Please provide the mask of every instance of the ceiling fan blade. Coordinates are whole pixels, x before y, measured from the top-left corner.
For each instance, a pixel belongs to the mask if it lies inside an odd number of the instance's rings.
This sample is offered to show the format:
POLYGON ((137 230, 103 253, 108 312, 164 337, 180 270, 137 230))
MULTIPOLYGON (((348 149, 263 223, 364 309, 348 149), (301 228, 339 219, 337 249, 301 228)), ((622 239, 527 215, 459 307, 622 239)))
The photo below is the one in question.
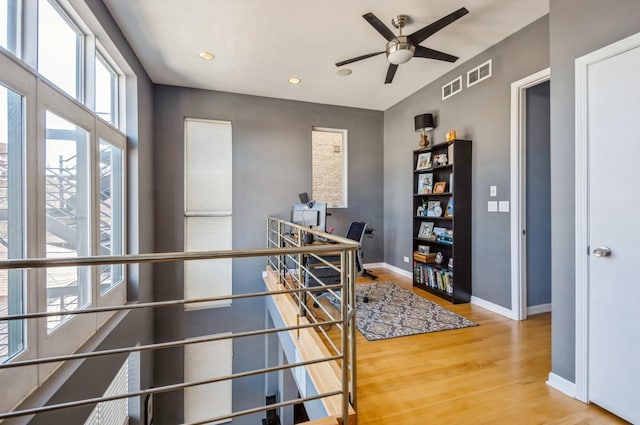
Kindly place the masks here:
POLYGON ((463 7, 434 22, 411 34, 409 38, 416 46, 427 38, 448 25, 452 23, 458 19, 469 13, 469 11, 463 7))
POLYGON ((421 46, 417 46, 414 53, 414 57, 426 58, 450 62, 454 62, 459 58, 456 56, 450 55, 446 53, 431 49, 421 46))
POLYGON ((393 64, 389 64, 389 65, 385 80, 385 84, 388 84, 392 82, 395 74, 398 67, 398 65, 393 64))
POLYGON ((379 19, 372 13, 369 12, 362 16, 372 26, 388 41, 390 41, 396 37, 396 35, 379 19))
POLYGON ((379 51, 381 52, 376 52, 367 54, 349 59, 344 61, 339 62, 335 64, 338 67, 358 61, 372 57, 386 52, 384 51, 379 51))

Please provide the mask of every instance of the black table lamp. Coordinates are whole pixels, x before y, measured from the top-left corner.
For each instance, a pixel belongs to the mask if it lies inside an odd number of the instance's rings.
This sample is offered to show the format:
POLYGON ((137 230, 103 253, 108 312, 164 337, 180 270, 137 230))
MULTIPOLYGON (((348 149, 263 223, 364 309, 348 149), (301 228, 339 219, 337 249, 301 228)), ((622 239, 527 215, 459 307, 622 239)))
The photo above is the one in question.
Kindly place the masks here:
POLYGON ((422 114, 414 117, 415 129, 416 132, 420 131, 421 133, 419 145, 422 148, 429 146, 429 141, 426 132, 434 129, 435 128, 433 116, 432 114, 422 114))

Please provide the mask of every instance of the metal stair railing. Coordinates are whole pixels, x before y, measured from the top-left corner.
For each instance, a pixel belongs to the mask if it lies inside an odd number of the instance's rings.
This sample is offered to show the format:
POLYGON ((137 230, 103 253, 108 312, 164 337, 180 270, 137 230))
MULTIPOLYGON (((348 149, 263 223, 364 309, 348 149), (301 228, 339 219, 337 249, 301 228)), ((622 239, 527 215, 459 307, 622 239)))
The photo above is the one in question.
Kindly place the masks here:
MULTIPOLYGON (((292 374, 296 367, 309 370, 317 366, 330 364, 338 384, 333 389, 281 401, 274 404, 258 405, 196 422, 200 424, 229 420, 234 418, 317 400, 329 403, 337 397, 340 408, 334 417, 340 418, 344 424, 355 424, 356 420, 351 406, 356 406, 355 379, 355 348, 349 342, 355 340, 355 311, 352 306, 355 275, 355 253, 359 245, 352 241, 324 233, 314 232, 337 242, 331 245, 307 246, 272 246, 269 242, 267 248, 220 251, 153 253, 149 254, 42 259, 0 260, 0 270, 31 269, 159 263, 229 259, 236 261, 250 260, 256 257, 267 258, 267 265, 289 256, 296 257, 305 255, 320 256, 338 252, 340 258, 341 282, 327 287, 343 295, 348 302, 341 302, 341 317, 317 320, 311 322, 301 321, 293 325, 268 325, 265 321, 265 327, 239 332, 226 332, 218 330, 213 334, 192 338, 88 352, 79 352, 25 360, 15 360, 0 364, 0 370, 61 362, 75 362, 84 359, 182 347, 189 344, 266 335, 280 335, 285 333, 294 337, 302 332, 320 331, 324 327, 336 325, 340 332, 340 342, 333 354, 324 349, 321 357, 296 361, 281 361, 276 366, 264 367, 200 380, 146 388, 120 395, 83 398, 81 388, 77 400, 25 408, 19 408, 0 413, 0 420, 36 415, 81 406, 94 405, 100 402, 165 393, 217 382, 230 381, 287 370, 292 374)), ((285 296, 300 300, 302 294, 311 293, 318 289, 302 287, 287 288, 278 286, 275 290, 268 286, 264 292, 242 292, 242 281, 233 284, 234 294, 204 297, 195 299, 175 299, 153 302, 137 302, 105 307, 99 307, 63 312, 31 312, 0 317, 0 322, 36 320, 56 316, 72 316, 110 312, 124 314, 133 310, 183 306, 216 301, 285 296)), ((286 222, 270 218, 268 223, 275 224, 280 229, 286 222)), ((282 241, 282 235, 273 239, 269 229, 268 239, 282 241)), ((305 230, 293 224, 287 223, 300 231, 305 230)))

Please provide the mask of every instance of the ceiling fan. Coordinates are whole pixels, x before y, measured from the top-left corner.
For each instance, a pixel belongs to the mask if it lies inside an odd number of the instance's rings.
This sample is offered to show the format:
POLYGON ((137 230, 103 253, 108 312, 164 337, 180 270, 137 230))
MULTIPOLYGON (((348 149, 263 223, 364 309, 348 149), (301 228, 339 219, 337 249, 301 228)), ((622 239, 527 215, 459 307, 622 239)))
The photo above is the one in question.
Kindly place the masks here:
POLYGON ((422 28, 407 36, 402 35, 402 29, 407 23, 409 19, 408 15, 398 15, 392 19, 392 25, 399 30, 399 34, 395 35, 383 22, 372 13, 367 13, 362 17, 387 40, 386 49, 382 51, 367 54, 336 63, 338 67, 385 53, 389 64, 385 80, 385 85, 392 82, 399 64, 408 62, 411 58, 416 57, 452 62, 456 61, 459 57, 418 45, 427 38, 470 12, 463 7, 422 28))

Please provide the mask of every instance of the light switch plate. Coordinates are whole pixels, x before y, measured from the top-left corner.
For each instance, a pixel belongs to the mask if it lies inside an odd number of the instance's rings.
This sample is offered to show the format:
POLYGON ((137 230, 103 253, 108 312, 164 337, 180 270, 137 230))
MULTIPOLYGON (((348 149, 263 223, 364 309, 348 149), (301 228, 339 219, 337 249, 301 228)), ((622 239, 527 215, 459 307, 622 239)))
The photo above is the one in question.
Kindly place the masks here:
POLYGON ((487 204, 488 212, 497 212, 498 210, 498 205, 497 201, 488 201, 488 206, 487 204))
POLYGON ((493 197, 497 196, 497 186, 490 186, 490 196, 493 197))
POLYGON ((499 211, 502 212, 509 212, 509 201, 500 201, 499 204, 499 211))

